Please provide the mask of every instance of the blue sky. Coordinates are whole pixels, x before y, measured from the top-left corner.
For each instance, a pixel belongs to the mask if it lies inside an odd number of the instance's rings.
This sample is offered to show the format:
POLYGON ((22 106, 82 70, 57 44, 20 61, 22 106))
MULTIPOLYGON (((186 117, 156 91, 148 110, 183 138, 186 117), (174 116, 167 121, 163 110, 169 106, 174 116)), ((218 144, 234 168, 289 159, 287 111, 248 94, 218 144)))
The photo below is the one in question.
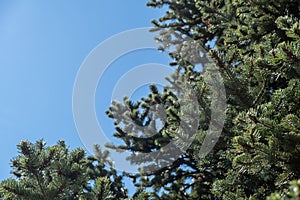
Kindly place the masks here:
MULTIPOLYGON (((1 149, 0 160, 1 165, 0 180, 8 178, 10 170, 9 163, 11 158, 17 155, 16 145, 22 140, 29 140, 33 142, 42 138, 51 146, 59 140, 64 140, 71 148, 84 147, 79 139, 73 119, 72 110, 72 99, 73 85, 79 68, 84 59, 94 47, 109 37, 120 32, 130 29, 151 26, 150 21, 163 15, 163 11, 146 8, 146 0, 113 0, 109 1, 105 0, 75 1, 68 0, 62 1, 56 0, 48 1, 26 0, 1 0, 0 5, 0 129, 1 136, 0 145, 1 149)), ((167 58, 155 52, 145 51, 136 55, 129 55, 127 59, 120 60, 114 64, 132 67, 137 65, 155 61, 167 64, 167 58)), ((96 106, 98 118, 104 120, 106 131, 112 133, 113 127, 110 120, 105 117, 104 112, 109 107, 109 101, 97 101, 96 106)), ((97 99, 101 91, 97 91, 97 99)), ((118 65, 113 70, 118 71, 118 65)), ((106 84, 110 86, 109 78, 106 84)))

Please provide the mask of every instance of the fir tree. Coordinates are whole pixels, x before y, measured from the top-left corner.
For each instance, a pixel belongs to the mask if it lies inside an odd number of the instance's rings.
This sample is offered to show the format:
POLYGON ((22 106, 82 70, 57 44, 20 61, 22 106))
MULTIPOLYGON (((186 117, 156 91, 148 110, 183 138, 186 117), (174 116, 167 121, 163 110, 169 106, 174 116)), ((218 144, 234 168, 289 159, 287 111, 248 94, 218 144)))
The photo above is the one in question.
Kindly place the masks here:
POLYGON ((110 169, 105 165, 108 154, 100 151, 98 147, 96 149, 96 157, 86 156, 83 149, 77 149, 70 151, 63 141, 59 141, 55 146, 47 146, 43 139, 34 144, 27 141, 22 141, 18 146, 20 155, 12 160, 12 172, 15 177, 2 181, 0 187, 0 192, 5 200, 14 200, 18 199, 23 200, 60 200, 64 199, 69 200, 94 200, 125 199, 127 196, 127 192, 123 187, 121 177, 117 175, 115 170, 110 169))
MULTIPOLYGON (((296 0, 253 0, 247 1, 233 0, 152 0, 147 5, 156 8, 167 6, 167 12, 162 18, 153 21, 154 27, 152 31, 158 31, 157 39, 161 44, 160 50, 167 51, 173 47, 174 51, 170 51, 170 55, 175 61, 170 64, 175 67, 174 73, 167 79, 171 85, 160 91, 155 85, 151 85, 149 95, 136 102, 132 101, 125 97, 123 102, 114 102, 107 112, 108 116, 115 120, 116 130, 114 136, 122 141, 123 145, 107 144, 110 148, 131 152, 129 159, 132 163, 141 165, 140 172, 136 174, 124 174, 130 177, 138 188, 132 199, 299 199, 300 159, 300 12, 300 2, 296 0), (203 159, 199 153, 205 138, 208 134, 213 111, 211 105, 215 97, 213 92, 209 90, 209 84, 219 84, 209 64, 210 60, 214 62, 224 81, 227 102, 226 118, 222 133, 216 145, 203 159), (179 42, 188 37, 194 41, 183 45, 179 42), (201 64, 203 71, 197 71, 195 66, 201 64), (178 147, 185 147, 188 143, 188 148, 178 152, 178 147), (208 53, 201 56, 194 56, 202 54, 205 49, 208 53), (163 121, 164 125, 158 125, 157 121, 163 121), (191 134, 196 125, 196 134, 191 134), (192 143, 186 142, 192 137, 192 143), (176 141, 167 146, 172 141, 176 141)), ((1 182, 0 194, 6 199, 127 199, 127 192, 122 183, 122 177, 111 167, 107 151, 102 152, 96 145, 96 155, 92 157, 86 156, 83 150, 79 149, 69 152, 63 141, 51 147, 46 147, 42 140, 34 144, 23 141, 18 147, 21 155, 11 161, 15 177, 1 182)))
POLYGON ((146 170, 154 164, 145 164, 153 160, 159 165, 169 158, 170 154, 161 155, 159 160, 155 160, 155 156, 139 156, 138 152, 143 153, 157 152, 172 139, 178 137, 178 129, 180 122, 180 113, 181 109, 176 98, 178 93, 177 82, 169 79, 171 87, 175 88, 175 93, 170 92, 166 87, 161 94, 153 85, 148 97, 144 98, 137 102, 133 102, 125 98, 123 103, 114 103, 107 113, 111 117, 115 119, 116 129, 115 137, 123 140, 124 145, 117 147, 113 145, 108 145, 112 148, 119 148, 133 152, 129 159, 134 163, 140 163, 144 165, 138 175, 127 175, 132 177, 138 187, 149 187, 153 189, 152 198, 163 199, 266 199, 268 195, 276 191, 280 194, 284 193, 290 181, 299 179, 300 123, 299 111, 300 107, 299 85, 300 69, 300 24, 300 2, 296 0, 253 0, 249 1, 233 0, 152 0, 147 5, 156 8, 166 6, 168 9, 165 15, 157 21, 153 21, 154 27, 153 31, 159 31, 158 41, 162 43, 160 50, 167 50, 171 46, 175 46, 181 53, 184 48, 193 49, 193 46, 185 47, 178 45, 178 38, 186 36, 193 39, 207 51, 222 75, 226 89, 227 101, 226 119, 222 134, 215 148, 203 159, 199 157, 199 148, 208 132, 211 110, 210 111, 211 94, 202 75, 206 71, 205 60, 189 58, 175 52, 170 52, 170 56, 174 59, 173 65, 177 66, 176 70, 172 77, 184 77, 190 81, 197 98, 200 112, 198 116, 200 124, 193 144, 170 165, 162 167, 154 173, 146 170), (150 116, 153 105, 161 105, 166 111, 165 116, 158 114, 157 118, 167 122, 159 130, 150 116), (146 138, 137 138, 143 126, 149 126, 149 133, 144 133, 152 136, 146 138), (194 66, 204 62, 204 72, 196 72, 194 66))

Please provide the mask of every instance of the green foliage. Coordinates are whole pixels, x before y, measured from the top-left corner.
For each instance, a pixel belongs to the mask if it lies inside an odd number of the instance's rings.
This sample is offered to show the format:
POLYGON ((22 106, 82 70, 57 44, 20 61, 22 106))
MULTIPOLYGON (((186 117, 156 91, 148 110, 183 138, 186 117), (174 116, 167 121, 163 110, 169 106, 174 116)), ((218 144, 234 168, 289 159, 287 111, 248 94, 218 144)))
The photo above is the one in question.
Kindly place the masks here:
POLYGON ((281 194, 277 192, 274 193, 267 198, 267 200, 299 200, 300 198, 300 180, 296 181, 292 181, 290 184, 289 188, 282 193, 281 194))
POLYGON ((100 199, 103 200, 110 200, 115 199, 115 197, 110 190, 111 186, 110 180, 106 177, 100 177, 95 180, 95 185, 92 190, 93 195, 93 199, 96 200, 100 199))
POLYGON ((95 145, 95 155, 87 157, 87 173, 90 181, 94 182, 95 185, 89 185, 89 193, 93 193, 90 198, 95 199, 123 199, 127 198, 127 189, 124 188, 123 181, 123 176, 118 174, 116 170, 112 166, 112 162, 109 156, 109 151, 101 151, 99 145, 95 145), (97 195, 101 195, 104 197, 97 197, 97 195))
MULTIPOLYGON (((113 102, 107 113, 108 117, 113 118, 116 128, 114 136, 122 141, 123 145, 106 144, 111 148, 120 151, 128 151, 132 153, 128 158, 132 163, 141 165, 139 174, 124 174, 132 179, 138 189, 131 199, 213 199, 217 200, 222 199, 299 199, 299 184, 300 174, 300 18, 300 0, 151 0, 147 5, 155 8, 168 7, 165 15, 157 20, 153 20, 153 31, 159 32, 156 40, 161 43, 160 51, 168 51, 173 61, 170 65, 175 67, 174 73, 167 78, 169 85, 161 91, 154 85, 150 85, 150 94, 135 103, 126 97, 123 102, 113 102), (216 94, 209 90, 210 83, 218 83, 211 67, 210 61, 214 62, 222 77, 226 90, 227 104, 225 124, 221 135, 213 150, 203 158, 199 153, 205 138, 208 134, 211 121, 215 122, 211 115, 218 106, 211 108, 211 103, 215 101, 216 94), (178 152, 178 147, 183 148, 188 144, 188 148, 178 152), (193 42, 181 43, 189 37, 193 42), (171 141, 176 141, 167 148, 163 148, 171 141), (201 66, 203 70, 198 72, 195 66, 201 66), (186 142, 190 137, 194 141, 190 144, 186 142)), ((7 199, 127 199, 127 192, 122 183, 122 178, 113 168, 107 151, 102 152, 96 145, 96 157, 86 157, 83 150, 79 149, 69 152, 64 143, 60 142, 52 147, 45 147, 43 140, 33 144, 23 141, 18 147, 21 155, 12 160, 13 173, 17 178, 3 181, 0 188, 1 195, 7 199)))
POLYGON ((115 170, 108 170, 103 163, 106 162, 108 154, 100 151, 98 146, 96 149, 96 157, 87 157, 83 149, 77 149, 70 151, 63 141, 59 141, 56 145, 48 146, 42 139, 34 144, 27 141, 22 141, 18 146, 19 156, 12 160, 12 173, 17 178, 12 178, 2 181, 0 187, 0 194, 6 200, 14 200, 18 199, 27 200, 55 200, 72 199, 85 200, 108 199, 123 199, 127 197, 126 190, 123 189, 121 177, 117 175, 115 170), (103 159, 97 161, 97 157, 100 159, 101 154, 103 159))
POLYGON ((4 199, 28 199, 32 200, 51 199, 79 199, 83 194, 84 187, 88 180, 87 174, 85 172, 85 152, 81 149, 77 149, 69 153, 65 143, 61 141, 58 144, 51 147, 45 147, 45 142, 41 140, 34 144, 24 141, 19 144, 18 148, 20 155, 12 160, 13 173, 17 178, 17 180, 11 178, 1 183, 1 192, 3 195, 4 199))
MULTIPOLYGON (((127 175, 132 177, 138 187, 153 188, 152 196, 157 199, 265 199, 275 191, 284 195, 289 182, 300 178, 299 164, 300 156, 300 120, 300 95, 299 91, 300 65, 300 2, 296 0, 253 0, 249 1, 233 0, 151 0, 147 5, 155 8, 168 7, 165 15, 158 20, 153 20, 154 27, 152 31, 158 31, 157 41, 161 43, 160 50, 167 51, 173 47, 177 50, 169 52, 174 61, 170 64, 177 67, 174 73, 169 80, 173 93, 166 89, 160 94, 152 85, 150 95, 135 103, 127 99, 122 103, 114 103, 107 113, 111 118, 115 119, 116 131, 115 136, 125 142, 119 148, 133 152, 133 156, 128 159, 135 163, 143 165, 139 175, 127 175), (180 75, 190 82, 193 88, 193 93, 197 95, 197 101, 190 107, 199 105, 198 119, 200 123, 192 145, 184 152, 170 165, 153 172, 148 172, 144 169, 152 166, 143 164, 158 157, 136 156, 138 152, 160 152, 159 149, 176 137, 181 119, 180 113, 183 108, 176 106, 179 102, 175 95, 180 94, 177 82, 171 79, 180 75), (212 94, 203 78, 207 71, 208 55, 213 61, 222 75, 226 89, 227 101, 227 115, 222 134, 213 150, 204 158, 200 158, 198 153, 205 137, 208 133, 211 109, 212 94), (166 111, 166 115, 157 117, 166 123, 161 127, 155 127, 153 120, 149 119, 149 111, 152 105, 161 105, 166 111), (134 123, 139 124, 143 129, 147 126, 151 127, 151 137, 139 139, 141 129, 135 129, 134 123), (202 52, 196 45, 201 45, 209 54, 198 58, 194 52, 202 52), (188 37, 193 39, 194 43, 182 45, 182 39, 188 37), (196 71, 194 67, 200 64, 203 68, 203 72, 196 71), (122 117, 122 113, 126 113, 127 118, 122 117)), ((164 153, 166 157, 162 156, 155 162, 160 163, 173 154, 164 153)), ((111 148, 118 148, 111 144, 111 148)))

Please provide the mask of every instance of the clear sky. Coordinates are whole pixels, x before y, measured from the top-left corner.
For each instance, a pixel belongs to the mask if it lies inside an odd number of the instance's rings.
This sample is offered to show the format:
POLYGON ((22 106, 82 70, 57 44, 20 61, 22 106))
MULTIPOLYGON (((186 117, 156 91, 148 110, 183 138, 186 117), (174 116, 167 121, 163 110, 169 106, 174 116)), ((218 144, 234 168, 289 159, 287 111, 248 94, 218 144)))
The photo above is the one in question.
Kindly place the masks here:
MULTIPOLYGON (((146 0, 91 0, 87 1, 55 0, 48 1, 28 0, 0 0, 0 7, 0 131, 1 135, 0 146, 1 150, 0 159, 1 166, 0 175, 0 180, 8 178, 10 170, 9 163, 11 158, 17 156, 16 145, 22 140, 29 140, 33 142, 42 138, 51 146, 59 140, 64 140, 71 148, 84 147, 79 139, 73 119, 72 110, 72 99, 73 85, 79 68, 84 59, 94 47, 109 37, 120 32, 130 29, 151 26, 150 21, 163 15, 163 11, 146 8, 146 0)), ((149 63, 153 57, 160 62, 165 62, 166 58, 151 52, 145 51, 143 55, 137 54, 135 58, 132 54, 118 64, 126 66, 134 66, 145 62, 149 63)), ((113 130, 111 122, 105 117, 104 112, 109 106, 109 102, 96 101, 97 116, 107 120, 105 128, 108 132, 113 130)))

